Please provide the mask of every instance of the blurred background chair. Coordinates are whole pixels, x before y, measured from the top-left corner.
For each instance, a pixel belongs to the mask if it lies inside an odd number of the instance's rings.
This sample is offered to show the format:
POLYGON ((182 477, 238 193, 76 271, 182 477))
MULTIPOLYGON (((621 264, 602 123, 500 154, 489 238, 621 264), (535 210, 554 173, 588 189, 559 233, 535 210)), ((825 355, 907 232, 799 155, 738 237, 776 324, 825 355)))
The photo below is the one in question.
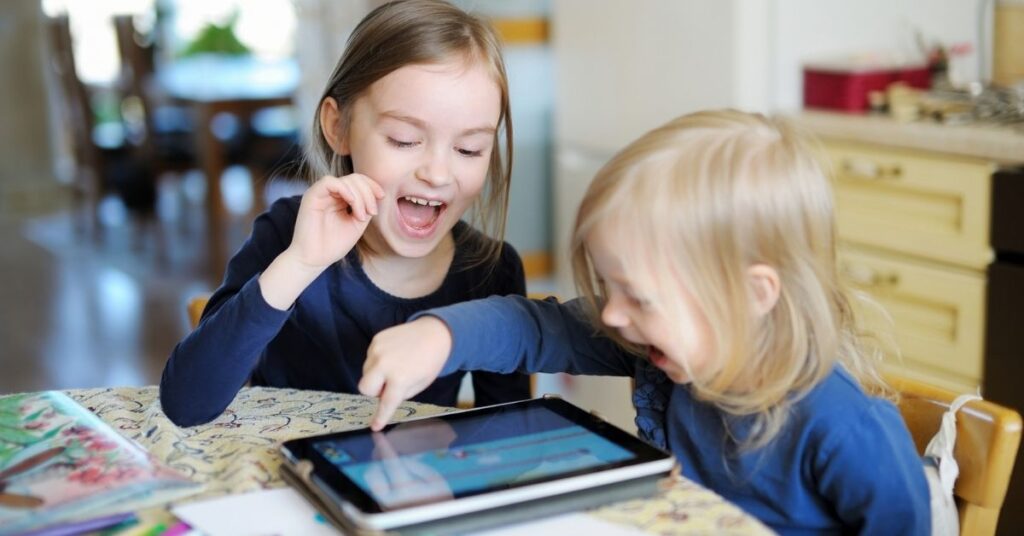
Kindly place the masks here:
POLYGON ((86 226, 94 233, 102 227, 100 204, 109 195, 116 194, 131 213, 148 218, 152 217, 156 196, 153 172, 145 154, 131 144, 120 121, 107 122, 101 125, 97 120, 94 98, 98 95, 79 78, 75 59, 70 22, 67 16, 58 16, 46 20, 50 43, 51 66, 61 90, 61 114, 66 131, 70 133, 71 152, 74 162, 72 189, 82 224, 79 228, 86 226))
MULTIPOLYGON (((1003 505, 1020 442, 1022 425, 1021 416, 1015 411, 988 401, 978 400, 967 403, 957 414, 957 434, 954 456, 961 470, 953 490, 959 509, 961 535, 988 535, 995 534, 1000 511, 1003 505)), ((899 409, 921 454, 930 440, 938 431, 942 417, 959 394, 906 377, 890 375, 885 379, 900 393, 899 409)))
POLYGON ((203 294, 192 297, 188 301, 186 307, 188 317, 191 329, 196 329, 201 319, 202 314, 206 306, 209 299, 209 294, 203 294))
POLYGON ((185 106, 176 105, 160 91, 154 80, 154 48, 152 42, 138 32, 132 15, 116 15, 113 19, 118 49, 121 59, 120 72, 116 86, 120 94, 121 112, 127 135, 151 164, 157 177, 167 172, 180 173, 196 167, 195 142, 195 121, 191 110, 185 106))

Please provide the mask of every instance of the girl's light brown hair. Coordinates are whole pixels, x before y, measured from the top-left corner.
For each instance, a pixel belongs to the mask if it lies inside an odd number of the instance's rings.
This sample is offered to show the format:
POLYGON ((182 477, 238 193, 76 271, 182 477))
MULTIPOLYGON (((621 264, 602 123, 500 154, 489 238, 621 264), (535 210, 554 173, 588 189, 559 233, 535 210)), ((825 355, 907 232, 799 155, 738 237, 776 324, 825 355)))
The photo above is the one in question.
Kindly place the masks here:
MULTIPOLYGON (((648 133, 622 150, 599 171, 583 199, 577 218, 571 256, 580 293, 587 298, 596 324, 603 294, 587 250, 587 240, 612 238, 621 248, 619 256, 630 282, 669 320, 683 318, 682 305, 670 290, 682 286, 690 292, 712 327, 712 347, 707 369, 693 378, 692 391, 696 397, 715 405, 727 415, 754 416, 751 431, 736 441, 744 448, 759 448, 772 439, 785 423, 788 407, 825 378, 836 365, 845 367, 870 393, 886 392, 876 367, 880 352, 866 344, 851 308, 851 296, 837 274, 832 190, 812 139, 779 120, 725 109, 686 115, 648 133), (763 317, 751 312, 755 297, 748 270, 759 263, 777 270, 781 289, 776 305, 763 317)), ((631 347, 612 330, 603 329, 627 348, 631 347)))
POLYGON ((471 264, 496 261, 500 252, 504 235, 511 175, 513 137, 507 77, 498 36, 487 22, 446 2, 438 0, 400 0, 382 5, 368 14, 353 31, 318 103, 312 126, 312 142, 307 152, 307 177, 312 183, 324 175, 344 176, 353 172, 352 159, 333 152, 321 129, 319 118, 320 108, 326 98, 331 97, 337 102, 342 112, 342 128, 348 128, 350 107, 375 82, 392 72, 407 65, 436 64, 457 60, 484 65, 490 72, 500 91, 500 111, 485 189, 470 211, 477 227, 496 240, 484 241, 479 250, 470 252, 471 264), (506 140, 502 151, 500 142, 502 137, 506 140))

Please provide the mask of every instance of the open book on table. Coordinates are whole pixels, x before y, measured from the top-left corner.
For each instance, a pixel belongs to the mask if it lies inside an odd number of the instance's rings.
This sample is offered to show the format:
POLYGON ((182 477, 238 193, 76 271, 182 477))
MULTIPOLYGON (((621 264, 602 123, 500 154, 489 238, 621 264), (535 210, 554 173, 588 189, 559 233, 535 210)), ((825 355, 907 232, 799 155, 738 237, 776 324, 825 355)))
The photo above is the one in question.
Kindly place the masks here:
POLYGON ((151 507, 184 497, 200 490, 201 486, 155 460, 141 447, 118 433, 91 412, 61 392, 47 391, 0 397, 0 535, 13 534, 58 524, 151 507))

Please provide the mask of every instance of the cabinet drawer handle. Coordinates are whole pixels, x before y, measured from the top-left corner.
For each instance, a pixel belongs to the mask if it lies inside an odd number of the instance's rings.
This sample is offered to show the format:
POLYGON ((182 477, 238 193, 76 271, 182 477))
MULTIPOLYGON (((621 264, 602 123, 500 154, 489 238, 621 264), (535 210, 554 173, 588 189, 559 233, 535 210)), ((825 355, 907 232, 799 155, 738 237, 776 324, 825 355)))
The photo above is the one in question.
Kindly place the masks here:
POLYGON ((842 169, 845 174, 853 178, 868 180, 891 180, 900 178, 902 174, 902 167, 898 164, 893 164, 883 165, 867 159, 847 158, 842 161, 842 169))
POLYGON ((898 272, 894 271, 880 271, 864 265, 844 264, 842 270, 849 280, 858 285, 873 288, 890 288, 898 286, 900 282, 900 277, 898 272))

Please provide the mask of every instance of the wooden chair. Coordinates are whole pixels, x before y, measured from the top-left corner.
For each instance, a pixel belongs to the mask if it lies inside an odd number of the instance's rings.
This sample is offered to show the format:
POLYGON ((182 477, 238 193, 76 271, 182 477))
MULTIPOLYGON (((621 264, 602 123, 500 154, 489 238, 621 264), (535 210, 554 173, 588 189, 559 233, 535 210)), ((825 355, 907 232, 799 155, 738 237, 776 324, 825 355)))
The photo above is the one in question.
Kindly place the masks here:
MULTIPOLYGON (((987 535, 994 534, 1013 468, 1021 437, 1022 422, 1019 412, 988 401, 973 401, 966 404, 957 414, 957 437, 954 452, 960 471, 954 490, 960 517, 961 535, 987 535)), ((938 432, 942 416, 958 394, 909 378, 889 374, 886 379, 901 395, 899 408, 918 449, 922 453, 932 437, 938 432)))
POLYGON ((187 304, 187 312, 189 319, 191 328, 194 330, 198 325, 201 319, 202 313, 206 306, 209 299, 209 295, 201 295, 190 298, 187 304))
POLYGON ((136 29, 132 15, 116 15, 113 20, 121 63, 118 84, 123 103, 132 103, 131 107, 121 104, 127 128, 141 152, 149 162, 157 176, 165 172, 182 172, 196 167, 194 120, 188 107, 174 105, 159 91, 155 78, 153 45, 142 45, 142 38, 136 29))
POLYGON ((116 193, 131 211, 148 217, 153 215, 156 194, 148 159, 125 139, 112 139, 100 146, 93 136, 97 123, 92 104, 92 90, 78 77, 70 22, 66 14, 47 19, 52 69, 61 90, 60 115, 71 138, 72 155, 75 162, 75 174, 72 185, 76 203, 84 214, 89 216, 92 230, 96 231, 101 227, 96 204, 108 194, 116 193))
POLYGON ((85 213, 91 215, 93 228, 98 227, 98 215, 94 207, 106 192, 106 184, 103 177, 104 155, 93 141, 92 134, 94 122, 89 91, 78 76, 69 18, 65 15, 51 18, 46 22, 50 48, 51 67, 60 88, 60 115, 70 136, 72 155, 75 162, 75 169, 72 184, 74 198, 77 205, 87 207, 85 213))

